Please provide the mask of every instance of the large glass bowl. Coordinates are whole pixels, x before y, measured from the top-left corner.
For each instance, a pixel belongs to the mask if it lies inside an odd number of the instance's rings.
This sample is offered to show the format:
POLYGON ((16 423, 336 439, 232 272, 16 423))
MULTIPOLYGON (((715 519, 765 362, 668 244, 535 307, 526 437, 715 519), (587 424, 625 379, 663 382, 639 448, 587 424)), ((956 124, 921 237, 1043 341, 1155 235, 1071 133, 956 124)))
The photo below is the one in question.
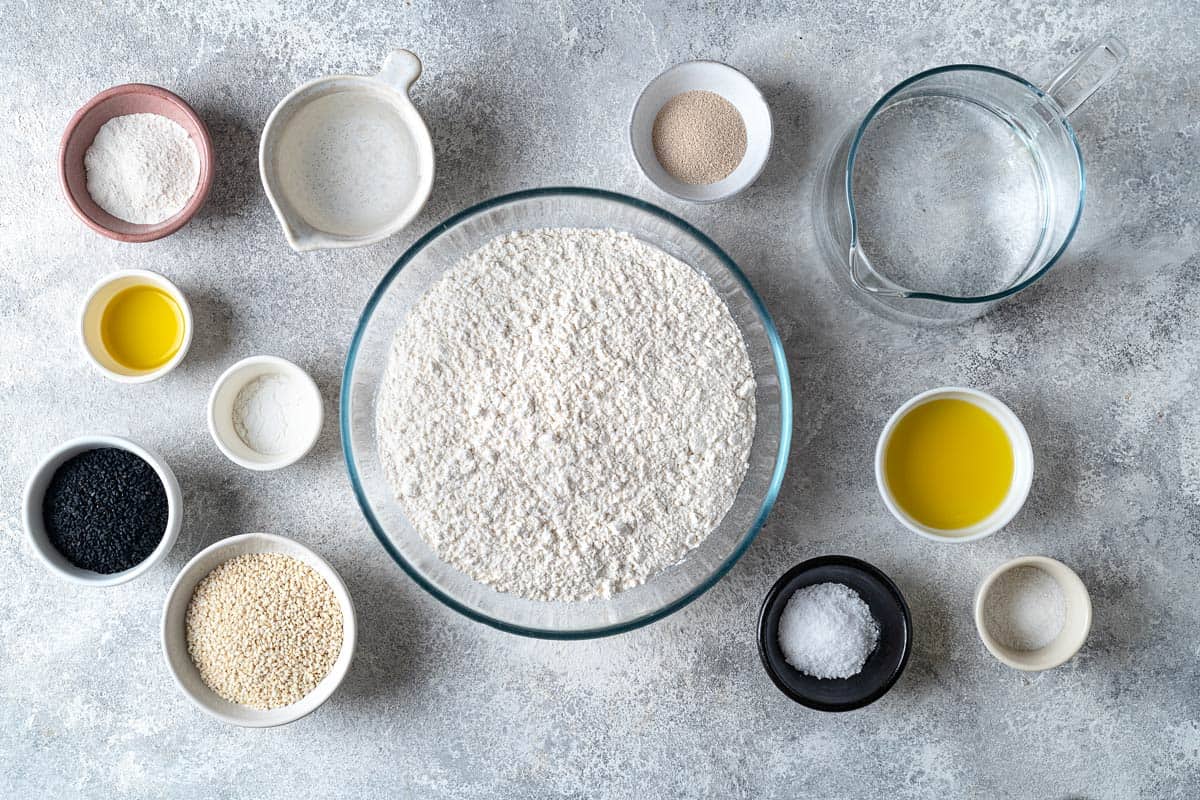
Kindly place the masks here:
POLYGON ((450 607, 471 618, 509 632, 545 638, 579 639, 623 632, 657 620, 686 605, 716 583, 746 550, 768 515, 780 488, 790 443, 792 406, 787 366, 778 333, 763 304, 735 263, 704 235, 684 221, 648 203, 614 193, 578 188, 547 188, 510 194, 474 206, 448 219, 414 244, 392 267, 368 301, 350 346, 342 387, 340 421, 343 448, 355 494, 372 529, 392 557, 420 585, 450 607), (455 264, 493 238, 512 231, 547 227, 610 228, 630 233, 680 259, 706 277, 728 307, 745 340, 756 381, 757 425, 746 476, 733 504, 717 529, 682 561, 649 579, 645 584, 606 598, 570 603, 533 601, 497 591, 441 561, 408 521, 386 479, 378 451, 375 404, 393 338, 402 320, 422 294, 455 264))

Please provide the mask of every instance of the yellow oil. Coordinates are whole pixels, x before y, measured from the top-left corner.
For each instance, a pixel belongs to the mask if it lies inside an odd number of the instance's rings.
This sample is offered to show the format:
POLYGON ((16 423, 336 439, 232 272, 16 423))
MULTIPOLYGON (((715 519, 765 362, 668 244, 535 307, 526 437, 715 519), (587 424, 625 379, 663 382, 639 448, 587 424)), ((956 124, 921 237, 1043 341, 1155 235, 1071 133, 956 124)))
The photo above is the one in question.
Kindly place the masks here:
POLYGON ((161 367, 171 360, 183 345, 185 321, 179 305, 171 295, 157 287, 149 285, 134 285, 123 289, 114 295, 103 311, 100 326, 101 340, 106 351, 120 365, 132 371, 147 372, 161 367))
POLYGON ((884 471, 887 484, 896 503, 917 522, 932 528, 949 531, 967 528, 986 519, 1002 504, 1013 481, 1014 462, 1012 445, 1002 426, 992 415, 976 404, 961 399, 943 398, 930 401, 913 408, 898 421, 885 447, 884 471))

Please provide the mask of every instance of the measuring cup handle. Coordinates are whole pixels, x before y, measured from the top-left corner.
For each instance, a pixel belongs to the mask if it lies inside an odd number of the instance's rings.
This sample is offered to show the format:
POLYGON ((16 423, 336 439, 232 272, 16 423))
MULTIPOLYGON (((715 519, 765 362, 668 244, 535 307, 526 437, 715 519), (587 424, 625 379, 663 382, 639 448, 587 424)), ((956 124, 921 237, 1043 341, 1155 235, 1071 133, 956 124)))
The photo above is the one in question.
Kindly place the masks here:
POLYGON ((1066 115, 1070 115, 1084 103, 1089 97, 1115 74, 1128 56, 1128 51, 1124 44, 1114 36, 1109 35, 1085 50, 1047 87, 1046 92, 1063 110, 1066 115))
POLYGON ((422 65, 419 59, 415 54, 408 50, 398 49, 389 53, 378 76, 379 79, 401 92, 407 92, 422 73, 422 65))

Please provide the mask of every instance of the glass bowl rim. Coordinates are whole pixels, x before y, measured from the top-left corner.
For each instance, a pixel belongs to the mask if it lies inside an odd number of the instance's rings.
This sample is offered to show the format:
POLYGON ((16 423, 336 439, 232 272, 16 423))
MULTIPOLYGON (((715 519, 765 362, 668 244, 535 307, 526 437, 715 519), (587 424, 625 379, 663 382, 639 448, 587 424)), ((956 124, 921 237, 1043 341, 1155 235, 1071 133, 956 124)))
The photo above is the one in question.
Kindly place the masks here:
POLYGON ((744 554, 763 526, 778 496, 790 451, 792 428, 792 401, 789 371, 779 333, 764 303, 735 262, 712 240, 685 220, 652 204, 624 194, 586 187, 544 187, 503 194, 476 204, 449 217, 414 242, 389 269, 369 298, 360 316, 348 351, 339 394, 339 427, 343 453, 356 500, 375 536, 403 571, 422 588, 445 605, 468 618, 505 632, 535 638, 558 640, 576 640, 596 638, 628 632, 661 619, 686 606, 716 584, 744 554), (780 439, 771 479, 755 519, 732 552, 712 574, 685 594, 662 607, 621 623, 576 630, 561 630, 518 625, 497 619, 455 600, 421 575, 400 553, 391 542, 373 512, 364 492, 350 443, 350 396, 351 378, 365 329, 376 307, 403 268, 430 243, 454 226, 491 209, 525 200, 560 196, 570 196, 611 201, 627 205, 667 222, 693 237, 726 267, 750 300, 764 327, 780 387, 780 439))
POLYGON ((860 144, 871 122, 891 99, 910 85, 930 77, 949 72, 978 72, 995 75, 1015 82, 1041 99, 1048 101, 1060 109, 1059 122, 1067 133, 1073 148, 1079 175, 1079 186, 1074 216, 1061 245, 1035 273, 1010 287, 990 294, 974 296, 958 296, 929 292, 905 290, 901 297, 912 299, 925 299, 963 305, 993 302, 1016 294, 1041 279, 1062 257, 1077 231, 1082 215, 1086 194, 1086 170, 1080 145, 1068 115, 1061 110, 1053 96, 1019 75, 1003 69, 985 65, 962 63, 931 68, 912 75, 894 86, 876 101, 858 125, 848 152, 844 178, 845 196, 851 222, 851 244, 858 246, 857 224, 853 199, 853 167, 860 144))

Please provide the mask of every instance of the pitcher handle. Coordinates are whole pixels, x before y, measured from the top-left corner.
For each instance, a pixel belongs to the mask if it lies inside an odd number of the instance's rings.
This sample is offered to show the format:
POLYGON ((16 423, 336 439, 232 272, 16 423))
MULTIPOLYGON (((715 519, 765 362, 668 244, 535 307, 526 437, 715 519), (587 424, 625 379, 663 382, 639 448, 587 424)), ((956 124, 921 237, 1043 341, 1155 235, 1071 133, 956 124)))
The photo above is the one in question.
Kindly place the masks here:
POLYGON ((399 49, 389 53, 380 72, 377 77, 400 92, 407 93, 413 84, 420 76, 422 72, 422 64, 418 57, 409 50, 399 49))
POLYGON ((1045 91, 1063 110, 1066 115, 1070 115, 1082 105, 1089 97, 1115 74, 1128 56, 1128 49, 1116 36, 1109 35, 1087 48, 1061 73, 1051 82, 1045 91))

